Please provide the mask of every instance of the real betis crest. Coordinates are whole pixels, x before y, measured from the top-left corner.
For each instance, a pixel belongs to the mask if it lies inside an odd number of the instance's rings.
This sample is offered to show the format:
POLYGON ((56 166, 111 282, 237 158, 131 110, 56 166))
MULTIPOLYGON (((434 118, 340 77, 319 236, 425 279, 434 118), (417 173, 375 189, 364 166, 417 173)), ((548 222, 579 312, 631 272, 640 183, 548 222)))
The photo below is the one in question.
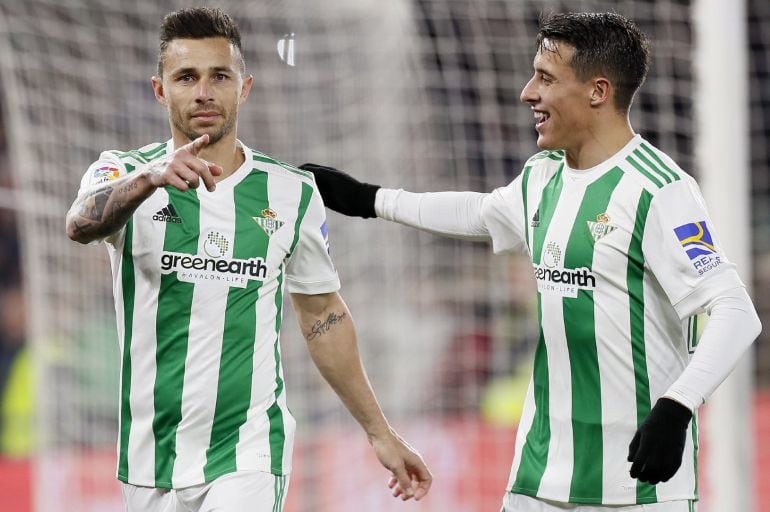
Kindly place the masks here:
POLYGON ((263 230, 269 237, 284 225, 284 221, 277 219, 277 214, 269 208, 266 208, 261 211, 261 215, 253 217, 252 218, 263 230))
POLYGON ((617 226, 609 225, 609 217, 606 213, 602 213, 597 216, 596 221, 587 221, 587 224, 592 237, 595 242, 601 238, 615 230, 617 226))

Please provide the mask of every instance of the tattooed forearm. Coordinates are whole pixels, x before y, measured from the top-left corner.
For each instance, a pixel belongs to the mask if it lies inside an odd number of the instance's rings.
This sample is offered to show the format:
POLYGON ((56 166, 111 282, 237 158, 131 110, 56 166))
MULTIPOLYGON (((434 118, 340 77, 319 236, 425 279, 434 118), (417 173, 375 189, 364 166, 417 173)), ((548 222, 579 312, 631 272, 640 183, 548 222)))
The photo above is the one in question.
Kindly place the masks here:
POLYGON ((122 186, 117 189, 117 193, 120 194, 124 194, 137 189, 140 185, 135 181, 131 181, 122 186))
POLYGON ((329 331, 331 327, 346 318, 347 313, 343 311, 341 315, 331 312, 328 316, 325 321, 318 320, 312 327, 310 331, 306 336, 307 340, 311 341, 323 335, 329 331))
POLYGON ((79 216, 85 219, 95 221, 101 220, 103 217, 106 205, 113 190, 110 186, 97 190, 83 199, 80 207, 79 216))
POLYGON ((153 188, 145 186, 144 191, 139 177, 131 176, 125 179, 112 183, 94 190, 76 200, 68 216, 68 232, 73 240, 87 242, 107 235, 120 229, 128 220, 142 201, 152 193, 153 188))

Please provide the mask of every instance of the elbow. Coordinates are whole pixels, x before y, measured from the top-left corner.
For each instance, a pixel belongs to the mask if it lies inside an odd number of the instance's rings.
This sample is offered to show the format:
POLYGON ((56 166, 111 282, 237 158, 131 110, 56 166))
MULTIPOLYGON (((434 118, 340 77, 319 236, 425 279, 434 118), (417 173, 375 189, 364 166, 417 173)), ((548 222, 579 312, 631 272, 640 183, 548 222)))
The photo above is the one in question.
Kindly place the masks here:
POLYGON ((752 342, 757 339, 762 331, 762 323, 756 311, 752 307, 752 312, 750 320, 750 329, 753 334, 752 338, 752 342))
POLYGON ((66 220, 65 229, 66 234, 69 239, 73 241, 84 245, 89 243, 93 241, 93 237, 89 237, 87 233, 72 219, 68 215, 66 220))
POLYGON ((88 244, 91 240, 90 240, 78 233, 73 229, 68 226, 66 232, 69 239, 73 241, 84 245, 88 244))

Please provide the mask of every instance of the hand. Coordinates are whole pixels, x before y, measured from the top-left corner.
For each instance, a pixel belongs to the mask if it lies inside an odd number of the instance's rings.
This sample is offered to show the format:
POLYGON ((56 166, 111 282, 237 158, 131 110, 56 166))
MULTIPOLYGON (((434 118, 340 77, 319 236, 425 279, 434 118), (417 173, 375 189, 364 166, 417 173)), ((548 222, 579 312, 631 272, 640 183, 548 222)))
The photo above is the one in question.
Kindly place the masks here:
POLYGON ((151 184, 156 187, 171 186, 181 191, 198 188, 201 179, 210 193, 215 190, 214 176, 222 175, 223 169, 219 166, 198 157, 198 153, 209 143, 209 134, 204 134, 191 142, 179 148, 169 157, 159 161, 149 167, 148 172, 151 184))
POLYGON ((316 184, 326 206, 335 211, 348 216, 356 216, 365 218, 376 217, 375 206, 376 193, 380 186, 361 182, 344 172, 333 168, 311 163, 305 163, 298 168, 311 172, 315 177, 316 184))
POLYGON ((403 502, 413 497, 418 501, 424 497, 428 492, 432 482, 432 476, 419 453, 406 443, 398 434, 391 430, 384 438, 374 438, 370 441, 381 464, 393 473, 388 485, 394 497, 400 497, 403 502))
POLYGON ((630 470, 630 476, 651 484, 668 481, 677 471, 681 465, 688 425, 693 413, 685 406, 673 400, 664 397, 659 399, 637 431, 629 447, 628 461, 633 463, 630 470))

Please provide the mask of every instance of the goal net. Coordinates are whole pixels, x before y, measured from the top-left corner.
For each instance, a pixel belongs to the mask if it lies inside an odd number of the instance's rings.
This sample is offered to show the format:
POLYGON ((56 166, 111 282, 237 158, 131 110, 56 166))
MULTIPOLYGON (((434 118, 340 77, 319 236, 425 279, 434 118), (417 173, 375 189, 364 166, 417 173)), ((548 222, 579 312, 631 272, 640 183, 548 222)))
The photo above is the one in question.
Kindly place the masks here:
MULTIPOLYGON (((248 72, 254 74, 254 86, 240 116, 238 137, 250 146, 296 166, 309 160, 345 169, 362 180, 412 190, 488 190, 509 183, 536 149, 531 110, 522 106, 518 95, 531 74, 538 13, 543 10, 615 11, 634 19, 653 41, 654 64, 632 112, 634 128, 694 174, 690 1, 336 0, 310 2, 301 0, 215 1, 240 23, 248 72)), ((64 235, 64 217, 86 168, 105 149, 130 149, 170 137, 166 113, 153 97, 148 78, 155 72, 158 28, 163 15, 188 3, 169 0, 23 0, 0 4, 0 85, 22 246, 30 341, 35 361, 38 438, 34 477, 36 511, 122 511, 114 474, 119 364, 109 265, 104 247, 74 245, 64 235)), ((423 454, 434 470, 435 484, 429 498, 413 510, 469 512, 498 509, 513 455, 513 441, 537 333, 533 285, 529 264, 510 256, 492 256, 490 246, 433 237, 383 222, 347 218, 329 212, 331 251, 343 285, 341 292, 356 319, 363 359, 380 402, 393 425, 423 454)), ((401 510, 385 488, 388 475, 380 468, 365 438, 312 365, 288 307, 281 344, 289 405, 298 421, 295 463, 286 512, 401 510)))

